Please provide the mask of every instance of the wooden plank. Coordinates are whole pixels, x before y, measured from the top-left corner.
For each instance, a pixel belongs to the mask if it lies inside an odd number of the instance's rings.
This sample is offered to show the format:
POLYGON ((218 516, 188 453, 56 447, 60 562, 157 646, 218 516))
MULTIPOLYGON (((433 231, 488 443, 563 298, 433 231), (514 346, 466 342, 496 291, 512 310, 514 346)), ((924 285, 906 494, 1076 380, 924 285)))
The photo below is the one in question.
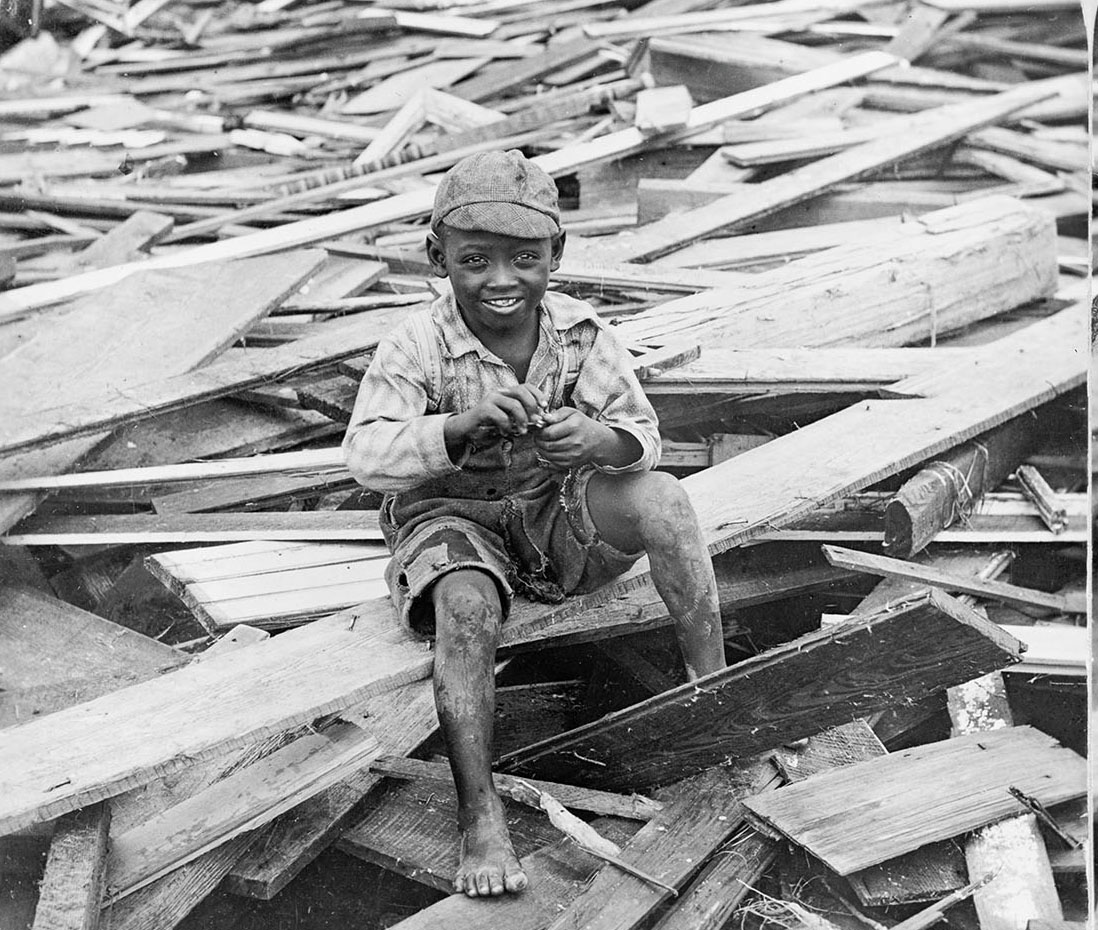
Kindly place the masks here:
POLYGON ((107 802, 101 802, 62 817, 55 831, 40 888, 32 930, 95 930, 99 923, 100 904, 103 895, 111 808, 107 802))
MULTIPOLYGON (((680 887, 705 859, 744 827, 741 799, 756 793, 772 794, 779 781, 772 764, 764 762, 731 768, 722 766, 703 772, 689 784, 681 786, 663 812, 647 824, 622 848, 622 859, 672 887, 680 887)), ((667 892, 610 866, 605 866, 583 893, 549 923, 549 930, 584 926, 618 930, 634 927, 668 897, 667 892)))
POLYGON ((205 512, 283 500, 288 498, 313 496, 352 486, 354 481, 349 477, 322 475, 307 476, 269 475, 230 480, 212 481, 184 490, 152 497, 154 508, 158 514, 205 512))
POLYGON ((164 583, 177 593, 186 585, 196 582, 210 582, 230 578, 262 575, 318 566, 349 563, 361 560, 388 558, 388 549, 380 543, 334 544, 310 543, 286 544, 259 542, 248 542, 215 547, 205 547, 151 554, 146 560, 147 567, 164 583))
POLYGON ((198 603, 206 603, 254 598, 265 595, 275 595, 350 583, 382 579, 388 560, 387 554, 376 558, 279 571, 276 575, 264 574, 234 577, 204 582, 193 582, 187 586, 193 600, 198 603))
POLYGON ((864 762, 743 802, 755 816, 806 848, 841 875, 882 862, 930 842, 960 835, 1017 812, 1017 802, 1006 789, 1012 784, 1050 804, 1080 796, 1086 792, 1086 765, 1082 758, 1031 727, 1014 727, 964 736, 905 750, 864 762), (858 796, 859 804, 851 806, 850 797, 858 796), (897 792, 898 783, 906 788, 897 792))
POLYGON ((0 587, 0 652, 5 657, 0 672, 0 690, 9 691, 47 684, 62 683, 70 679, 99 677, 110 680, 117 687, 151 677, 185 664, 188 658, 169 646, 37 591, 5 585, 0 587))
MULTIPOLYGON (((404 780, 389 785, 368 799, 364 816, 340 837, 336 848, 442 891, 451 893, 459 861, 460 836, 457 825, 457 797, 447 768, 447 780, 429 785, 404 780)), ((555 841, 560 835, 543 814, 522 804, 505 801, 507 824, 515 851, 520 859, 555 841)))
POLYGON ((1047 593, 1002 582, 981 580, 954 574, 900 560, 833 546, 824 546, 823 550, 830 563, 850 569, 864 571, 880 576, 917 581, 949 591, 962 592, 1021 606, 1039 606, 1063 613, 1073 612, 1085 612, 1085 606, 1073 603, 1069 596, 1047 593))
POLYGON ((329 732, 304 736, 139 825, 112 839, 109 860, 110 901, 118 900, 240 834, 256 829, 376 758, 380 750, 376 739, 350 723, 329 732))
POLYGON ((1067 675, 1081 677, 1086 675, 1086 653, 1089 642, 1089 633, 1085 626, 1074 626, 1066 624, 1042 624, 1031 626, 1004 625, 1003 628, 1028 647, 1024 657, 1017 670, 1022 673, 1067 675))
MULTIPOLYGON (((268 900, 276 894, 351 824, 362 799, 381 781, 381 775, 363 769, 304 803, 293 811, 275 821, 263 844, 253 847, 235 864, 225 886, 236 894, 268 900)), ((426 679, 368 699, 361 708, 385 754, 406 754, 414 750, 437 730, 438 724, 431 682, 426 679)))
POLYGON ((624 338, 646 346, 690 340, 748 348, 833 347, 849 344, 878 347, 898 346, 930 338, 933 343, 942 333, 1053 293, 1058 279, 1054 226, 1048 213, 1010 198, 991 197, 924 215, 918 224, 899 226, 894 233, 811 254, 782 267, 760 273, 735 288, 719 288, 672 300, 623 320, 615 330, 624 338), (928 305, 926 287, 931 281, 934 299, 928 305), (967 275, 957 276, 956 269, 963 264, 967 275))
POLYGON ((776 179, 751 185, 752 190, 731 195, 702 209, 680 214, 652 224, 625 239, 614 252, 618 261, 642 261, 657 258, 718 231, 765 215, 831 189, 839 184, 916 154, 946 144, 980 127, 990 124, 1052 95, 1047 89, 1025 86, 973 103, 957 104, 934 112, 933 117, 888 137, 870 141, 805 167, 786 172, 776 179))
POLYGON ((121 264, 139 257, 136 253, 145 252, 167 235, 175 224, 173 218, 145 210, 139 210, 94 243, 73 256, 74 264, 88 268, 98 268, 121 264))
POLYGON ((190 373, 166 377, 158 381, 151 378, 124 394, 86 391, 82 398, 73 398, 65 416, 49 416, 40 411, 38 417, 29 417, 25 411, 13 411, 0 432, 0 450, 8 452, 139 421, 205 401, 223 397, 374 348, 382 337, 405 312, 402 307, 370 313, 330 324, 322 332, 282 347, 230 357, 190 373))
MULTIPOLYGON (((440 927, 485 930, 543 930, 551 919, 560 912, 561 907, 579 895, 601 862, 578 848, 569 838, 534 852, 520 860, 529 880, 529 887, 521 895, 509 895, 488 901, 455 894, 423 909, 394 925, 391 930, 435 930, 440 927)), ((625 843, 634 831, 635 823, 599 817, 592 825, 607 838, 620 844, 625 843)))
POLYGON ((684 128, 687 116, 693 105, 689 90, 683 85, 659 87, 647 88, 639 92, 636 98, 636 109, 634 117, 634 124, 643 134, 655 134, 684 128))
POLYGON ((692 682, 500 759, 502 770, 568 782, 582 778, 585 784, 610 790, 637 789, 669 782, 731 756, 753 755, 896 703, 900 691, 913 700, 1018 659, 1018 643, 953 599, 933 591, 903 605, 843 624, 840 629, 819 630, 706 677, 696 688, 692 682), (828 695, 826 706, 820 706, 818 695, 828 695), (905 666, 901 676, 895 668, 901 660, 905 666))
MULTIPOLYGON (((523 781, 553 796, 565 807, 600 814, 644 821, 652 820, 663 808, 663 804, 640 795, 627 796, 569 785, 530 779, 523 781)), ((452 784, 452 776, 449 765, 391 756, 377 758, 370 766, 373 771, 393 778, 422 781, 434 784, 452 784)), ((502 797, 522 793, 516 778, 503 774, 493 774, 493 780, 502 797)))
POLYGON ((57 545, 167 543, 224 542, 242 540, 319 540, 375 541, 382 539, 375 511, 315 511, 298 513, 216 513, 212 514, 134 515, 102 514, 83 517, 60 517, 34 516, 23 522, 18 530, 0 538, 0 542, 8 544, 57 545))
POLYGON ((327 615, 388 594, 388 588, 382 577, 315 588, 309 588, 278 594, 238 598, 221 601, 195 601, 192 605, 196 615, 211 632, 226 629, 241 623, 250 624, 266 629, 282 628, 294 623, 327 615))

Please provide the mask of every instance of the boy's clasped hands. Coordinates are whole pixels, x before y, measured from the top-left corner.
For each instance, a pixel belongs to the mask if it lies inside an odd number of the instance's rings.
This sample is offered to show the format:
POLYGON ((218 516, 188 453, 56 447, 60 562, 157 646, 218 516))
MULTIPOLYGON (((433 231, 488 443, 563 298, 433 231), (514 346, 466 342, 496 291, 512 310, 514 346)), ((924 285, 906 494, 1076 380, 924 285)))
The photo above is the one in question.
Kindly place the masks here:
POLYGON ((565 406, 552 410, 548 410, 548 400, 541 390, 531 384, 521 384, 491 392, 476 406, 450 417, 444 426, 447 441, 479 444, 498 436, 509 437, 533 432, 540 461, 563 470, 601 461, 618 440, 613 429, 594 420, 575 408, 565 406))

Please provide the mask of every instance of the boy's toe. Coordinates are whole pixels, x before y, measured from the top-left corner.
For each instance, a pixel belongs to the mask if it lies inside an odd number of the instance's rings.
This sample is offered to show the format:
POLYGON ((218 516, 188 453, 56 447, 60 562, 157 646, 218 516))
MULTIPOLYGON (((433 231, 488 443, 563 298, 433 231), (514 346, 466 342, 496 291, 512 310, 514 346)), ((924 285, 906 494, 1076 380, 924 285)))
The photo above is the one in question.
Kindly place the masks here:
POLYGON ((525 872, 521 869, 509 869, 504 876, 503 886, 508 893, 517 893, 522 891, 528 886, 528 880, 525 872))

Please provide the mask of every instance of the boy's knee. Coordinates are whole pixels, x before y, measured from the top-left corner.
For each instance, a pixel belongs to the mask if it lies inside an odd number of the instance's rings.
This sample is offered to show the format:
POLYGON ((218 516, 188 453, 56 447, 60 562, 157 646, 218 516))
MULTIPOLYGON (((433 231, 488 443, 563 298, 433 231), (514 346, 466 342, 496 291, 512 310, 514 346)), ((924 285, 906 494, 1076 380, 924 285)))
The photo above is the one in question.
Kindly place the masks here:
POLYGON ((502 622, 502 611, 499 593, 494 579, 484 572, 476 571, 455 571, 444 576, 435 583, 432 594, 437 627, 453 626, 458 629, 498 630, 502 622))

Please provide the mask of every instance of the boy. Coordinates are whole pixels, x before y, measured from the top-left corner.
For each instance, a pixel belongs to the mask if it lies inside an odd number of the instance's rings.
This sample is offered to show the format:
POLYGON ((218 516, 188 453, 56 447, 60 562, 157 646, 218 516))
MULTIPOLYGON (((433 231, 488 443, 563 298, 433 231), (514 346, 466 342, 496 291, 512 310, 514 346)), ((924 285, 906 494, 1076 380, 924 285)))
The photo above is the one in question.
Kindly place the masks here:
POLYGON ((672 617, 690 679, 724 668, 723 641, 713 568, 688 499, 673 476, 652 471, 660 455, 656 418, 620 346, 588 304, 546 291, 550 272, 558 269, 564 245, 553 179, 517 151, 474 154, 453 167, 438 187, 426 249, 433 272, 450 280, 453 291, 407 321, 381 343, 361 385, 344 444, 347 466, 361 484, 387 493, 381 508, 381 526, 393 555, 386 577, 397 609, 414 630, 435 637, 434 691, 458 797, 462 852, 454 889, 472 897, 522 891, 527 882, 509 839, 504 812, 491 780, 495 651, 514 590, 548 603, 597 588, 648 553, 653 581, 672 617))

